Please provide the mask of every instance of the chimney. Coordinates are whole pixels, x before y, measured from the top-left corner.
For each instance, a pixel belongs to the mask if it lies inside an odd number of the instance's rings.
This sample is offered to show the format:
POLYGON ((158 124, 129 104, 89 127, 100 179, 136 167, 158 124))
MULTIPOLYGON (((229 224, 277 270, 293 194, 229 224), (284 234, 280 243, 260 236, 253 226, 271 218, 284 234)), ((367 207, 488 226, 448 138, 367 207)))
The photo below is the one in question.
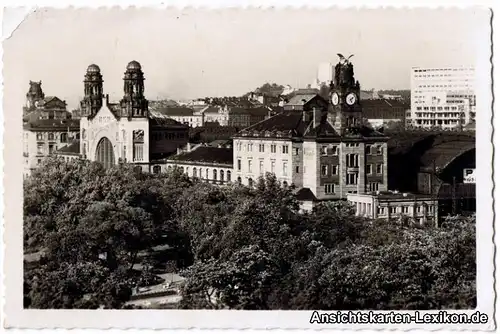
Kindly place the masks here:
POLYGON ((319 126, 321 122, 321 111, 320 111, 315 108, 313 108, 313 120, 314 122, 313 127, 315 128, 319 126))

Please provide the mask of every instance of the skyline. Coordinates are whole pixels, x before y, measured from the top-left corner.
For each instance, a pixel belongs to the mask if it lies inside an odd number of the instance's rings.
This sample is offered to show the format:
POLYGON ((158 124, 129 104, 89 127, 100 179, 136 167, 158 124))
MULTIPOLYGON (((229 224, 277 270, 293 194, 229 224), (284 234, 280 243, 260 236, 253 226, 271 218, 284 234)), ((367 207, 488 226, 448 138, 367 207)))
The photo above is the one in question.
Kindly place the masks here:
POLYGON ((89 64, 96 63, 101 69, 104 81, 104 90, 114 102, 123 96, 123 74, 128 61, 135 60, 140 62, 146 77, 145 86, 146 97, 153 100, 158 98, 187 99, 211 96, 239 96, 267 82, 300 87, 313 83, 319 63, 329 62, 335 64, 338 60, 337 53, 352 54, 356 78, 364 89, 410 89, 410 68, 417 66, 475 66, 481 46, 476 44, 477 37, 489 29, 488 12, 480 10, 444 9, 440 10, 416 9, 411 12, 397 9, 289 10, 274 11, 248 10, 178 10, 133 9, 121 10, 116 8, 105 11, 42 9, 30 15, 4 44, 4 72, 5 96, 12 97, 12 105, 24 105, 29 80, 42 81, 42 88, 47 96, 57 96, 68 102, 68 110, 76 108, 83 94, 83 77, 89 64), (306 15, 310 11, 314 11, 315 15, 306 15))

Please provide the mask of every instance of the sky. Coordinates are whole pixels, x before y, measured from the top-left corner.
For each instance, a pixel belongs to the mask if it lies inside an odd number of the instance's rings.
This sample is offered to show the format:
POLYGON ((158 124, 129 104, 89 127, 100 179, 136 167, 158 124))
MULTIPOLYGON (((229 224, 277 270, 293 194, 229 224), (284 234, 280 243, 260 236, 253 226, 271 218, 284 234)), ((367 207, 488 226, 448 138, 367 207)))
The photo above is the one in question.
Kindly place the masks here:
POLYGON ((356 78, 364 89, 409 89, 411 66, 473 66, 478 60, 478 52, 490 47, 479 37, 489 33, 489 12, 478 9, 399 9, 263 10, 253 9, 197 10, 121 9, 40 9, 28 16, 4 43, 4 93, 13 105, 23 106, 30 80, 41 81, 45 96, 56 96, 67 101, 69 110, 77 107, 83 93, 83 79, 87 66, 95 62, 101 69, 104 81, 104 90, 114 102, 123 96, 123 74, 129 60, 140 61, 146 78, 145 93, 148 99, 170 98, 183 99, 211 96, 230 96, 241 95, 267 82, 303 87, 313 82, 319 63, 338 61, 337 52, 346 55, 354 54, 352 60, 356 78))

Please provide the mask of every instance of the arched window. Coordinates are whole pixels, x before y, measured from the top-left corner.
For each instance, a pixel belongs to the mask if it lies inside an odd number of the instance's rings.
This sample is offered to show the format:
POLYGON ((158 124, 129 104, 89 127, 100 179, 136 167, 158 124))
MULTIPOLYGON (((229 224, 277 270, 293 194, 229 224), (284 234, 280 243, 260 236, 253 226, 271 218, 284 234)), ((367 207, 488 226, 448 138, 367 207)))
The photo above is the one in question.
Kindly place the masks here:
POLYGON ((220 170, 220 180, 223 181, 224 181, 224 171, 222 170, 220 170))
POLYGON ((214 181, 217 180, 217 170, 215 169, 213 169, 213 179, 214 181))
POLYGON ((287 187, 288 185, 287 181, 284 181, 283 184, 284 187, 287 187))
POLYGON ((167 168, 167 171, 171 171, 172 167, 170 164, 167 168))
POLYGON ((199 178, 202 179, 202 168, 200 168, 199 171, 199 178))
POLYGON ((54 140, 54 134, 53 133, 49 133, 48 136, 48 140, 54 140))
POLYGON ((161 170, 161 167, 157 165, 153 167, 153 173, 156 174, 160 174, 161 170))
POLYGON ((182 173, 184 173, 184 167, 180 167, 181 174, 182 173))
POLYGON ((231 180, 231 173, 229 170, 226 172, 226 176, 228 177, 226 177, 228 182, 232 181, 231 180))
POLYGON ((241 177, 238 177, 237 179, 237 183, 240 184, 241 184, 242 180, 241 177))
POLYGON ((189 167, 186 167, 186 175, 190 176, 189 175, 189 167))
POLYGON ((253 187, 253 180, 254 179, 250 178, 248 180, 248 185, 249 187, 253 187))
POLYGON ((113 147, 111 143, 108 138, 104 137, 99 141, 99 142, 96 149, 96 153, 95 160, 103 164, 105 168, 109 168, 115 164, 114 157, 113 147))
POLYGON ((195 167, 193 167, 193 177, 197 177, 197 168, 195 167))
POLYGON ((209 170, 207 167, 206 172, 206 178, 208 181, 209 177, 209 170))
POLYGON ((67 133, 61 133, 60 138, 60 142, 62 143, 66 143, 67 141, 67 133))

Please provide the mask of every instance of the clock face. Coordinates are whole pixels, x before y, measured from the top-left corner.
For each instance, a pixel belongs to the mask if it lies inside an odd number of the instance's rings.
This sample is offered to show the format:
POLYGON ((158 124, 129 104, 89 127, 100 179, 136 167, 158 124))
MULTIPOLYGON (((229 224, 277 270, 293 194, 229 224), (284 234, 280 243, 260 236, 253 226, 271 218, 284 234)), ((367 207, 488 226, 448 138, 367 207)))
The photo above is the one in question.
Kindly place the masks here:
POLYGON ((337 105, 339 102, 339 97, 337 93, 334 93, 331 98, 331 100, 333 104, 333 105, 337 105))
POLYGON ((349 105, 353 105, 356 101, 356 95, 353 93, 351 93, 347 95, 346 100, 347 104, 349 105))

